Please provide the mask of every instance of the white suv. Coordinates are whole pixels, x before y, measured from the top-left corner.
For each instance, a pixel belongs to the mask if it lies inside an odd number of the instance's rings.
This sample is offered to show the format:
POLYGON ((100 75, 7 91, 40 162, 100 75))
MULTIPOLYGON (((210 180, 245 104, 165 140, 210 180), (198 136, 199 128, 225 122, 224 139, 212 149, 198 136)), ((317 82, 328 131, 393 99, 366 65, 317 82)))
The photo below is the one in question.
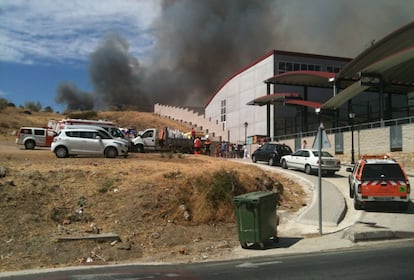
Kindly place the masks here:
POLYGON ((99 130, 86 128, 80 128, 76 129, 65 129, 60 131, 59 133, 54 139, 51 146, 51 151, 59 158, 64 158, 73 155, 102 155, 108 158, 114 158, 120 155, 127 157, 128 153, 128 146, 125 142, 111 137, 110 135, 99 130))
POLYGON ((42 147, 50 147, 53 139, 56 134, 53 130, 44 128, 36 127, 21 127, 17 134, 16 141, 15 141, 17 145, 24 145, 26 149, 33 149, 37 146, 42 147))

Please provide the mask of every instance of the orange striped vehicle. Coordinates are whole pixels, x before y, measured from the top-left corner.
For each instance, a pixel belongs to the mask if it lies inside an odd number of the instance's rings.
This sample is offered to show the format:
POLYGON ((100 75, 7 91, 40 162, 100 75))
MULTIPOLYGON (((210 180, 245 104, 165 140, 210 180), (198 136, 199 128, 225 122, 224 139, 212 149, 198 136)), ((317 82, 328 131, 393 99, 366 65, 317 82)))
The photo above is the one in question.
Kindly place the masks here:
POLYGON ((407 176, 401 164, 387 155, 364 155, 357 162, 353 168, 347 168, 347 171, 352 173, 349 176, 349 191, 350 197, 354 199, 354 208, 358 210, 363 209, 369 204, 379 202, 398 204, 402 210, 407 210, 410 202, 410 184, 407 176))

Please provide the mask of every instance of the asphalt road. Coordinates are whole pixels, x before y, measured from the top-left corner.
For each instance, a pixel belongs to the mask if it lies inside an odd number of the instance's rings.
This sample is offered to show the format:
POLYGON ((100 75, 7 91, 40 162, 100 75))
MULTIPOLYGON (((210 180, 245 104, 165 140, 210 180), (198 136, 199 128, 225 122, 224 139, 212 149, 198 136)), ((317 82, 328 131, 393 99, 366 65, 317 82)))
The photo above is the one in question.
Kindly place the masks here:
POLYGON ((412 279, 414 275, 414 267, 412 263, 414 256, 414 240, 388 242, 374 246, 355 247, 351 249, 323 252, 255 258, 251 259, 241 259, 233 261, 175 265, 134 265, 111 267, 92 267, 88 269, 71 269, 46 273, 33 274, 5 277, 5 279, 46 280, 79 280, 146 279, 194 279, 217 280, 240 279, 258 279, 262 280, 271 279, 361 279, 412 279))

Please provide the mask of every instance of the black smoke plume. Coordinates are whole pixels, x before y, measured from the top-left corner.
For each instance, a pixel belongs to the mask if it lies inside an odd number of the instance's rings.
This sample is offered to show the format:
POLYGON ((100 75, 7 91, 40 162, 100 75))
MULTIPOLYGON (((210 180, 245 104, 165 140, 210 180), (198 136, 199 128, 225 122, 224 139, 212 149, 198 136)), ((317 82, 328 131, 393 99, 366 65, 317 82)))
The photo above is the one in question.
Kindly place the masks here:
MULTIPOLYGON (((396 29, 385 30, 379 19, 389 27, 398 27, 412 20, 413 3, 407 4, 407 9, 402 9, 392 1, 377 0, 373 6, 371 1, 337 1, 315 0, 311 1, 243 0, 163 0, 161 13, 151 26, 155 44, 154 48, 148 52, 148 65, 140 65, 139 61, 129 53, 129 45, 120 35, 112 34, 104 38, 97 48, 91 55, 89 68, 90 78, 94 86, 95 108, 109 107, 119 109, 128 108, 151 112, 154 103, 192 107, 203 107, 215 91, 233 74, 273 49, 347 57, 355 56, 365 49, 373 39, 372 34, 384 35, 396 29)), ((66 98, 72 104, 77 104, 66 98)))
POLYGON ((64 82, 59 85, 57 89, 57 94, 55 98, 56 103, 61 104, 66 104, 66 111, 87 110, 92 110, 94 107, 94 99, 92 94, 84 91, 78 90, 75 84, 64 82))
POLYGON ((140 66, 138 60, 129 53, 129 45, 122 37, 115 33, 111 33, 104 39, 95 51, 91 54, 89 68, 90 77, 95 89, 98 104, 98 107, 104 107, 109 106, 116 109, 135 109, 144 111, 151 109, 147 96, 142 89, 142 78, 140 66))
POLYGON ((242 67, 275 48, 275 40, 278 22, 272 6, 275 2, 270 0, 259 1, 241 0, 232 1, 214 0, 203 1, 182 0, 178 1, 164 1, 162 14, 154 23, 155 35, 158 43, 154 51, 154 56, 159 58, 150 70, 150 74, 146 84, 147 90, 153 94, 156 101, 165 104, 188 106, 203 106, 208 99, 228 77, 242 67), (162 79, 162 83, 156 82, 162 79))

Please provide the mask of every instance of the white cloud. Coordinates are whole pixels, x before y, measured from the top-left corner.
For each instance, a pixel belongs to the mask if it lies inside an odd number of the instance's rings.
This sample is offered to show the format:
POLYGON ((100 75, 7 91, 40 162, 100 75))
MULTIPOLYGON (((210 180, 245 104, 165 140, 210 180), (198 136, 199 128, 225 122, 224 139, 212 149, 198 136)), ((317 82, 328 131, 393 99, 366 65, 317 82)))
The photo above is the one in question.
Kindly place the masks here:
POLYGON ((147 49, 153 45, 153 39, 151 35, 150 26, 155 17, 160 13, 160 1, 132 0, 35 0, 29 1, 17 0, 0 0, 0 60, 21 63, 30 63, 42 61, 48 61, 87 60, 89 54, 95 49, 98 42, 106 33, 113 31, 120 33, 129 43, 133 54, 137 56, 143 55, 147 49))
POLYGON ((0 98, 5 98, 7 95, 8 94, 0 89, 0 98))

